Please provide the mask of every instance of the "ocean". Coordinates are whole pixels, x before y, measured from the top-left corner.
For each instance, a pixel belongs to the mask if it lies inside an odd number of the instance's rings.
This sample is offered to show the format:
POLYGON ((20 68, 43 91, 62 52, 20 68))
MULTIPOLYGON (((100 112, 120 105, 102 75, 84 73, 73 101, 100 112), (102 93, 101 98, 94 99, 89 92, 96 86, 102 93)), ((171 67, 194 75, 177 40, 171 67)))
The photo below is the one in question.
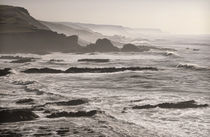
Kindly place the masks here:
POLYGON ((123 136, 164 137, 208 137, 210 134, 210 107, 196 108, 164 108, 158 107, 147 109, 133 109, 133 106, 154 105, 165 103, 175 103, 193 100, 198 104, 210 104, 210 45, 206 44, 194 43, 192 44, 176 44, 164 45, 165 48, 153 49, 143 52, 132 52, 90 53, 60 53, 58 52, 44 55, 28 54, 1 54, 1 56, 11 56, 32 57, 36 58, 35 61, 24 63, 11 63, 11 59, 0 59, 0 68, 12 68, 12 74, 4 77, 0 77, 0 85, 1 89, 0 98, 0 107, 15 108, 29 108, 32 106, 45 104, 49 102, 64 101, 81 98, 88 100, 88 103, 75 106, 61 106, 53 104, 49 104, 45 105, 44 110, 33 111, 40 117, 34 121, 26 121, 0 124, 0 129, 6 129, 18 131, 24 136, 37 136, 41 134, 45 136, 58 136, 56 130, 73 126, 68 133, 65 133, 66 136, 99 136, 99 133, 105 136, 123 136), (85 68, 130 67, 156 67, 158 71, 145 70, 139 71, 126 71, 110 73, 70 73, 48 74, 42 73, 28 74, 21 71, 31 68, 45 68, 45 67, 54 69, 65 70, 71 67, 85 68), (96 110, 99 112, 93 117, 67 117, 63 117, 51 119, 45 117, 48 113, 45 111, 54 112, 61 111, 96 110), (109 62, 78 62, 79 59, 109 59, 109 62), (16 104, 17 101, 25 98, 30 98, 34 100, 32 104, 16 104), (72 134, 74 129, 81 133, 72 134), (91 131, 86 130, 87 128, 91 131))

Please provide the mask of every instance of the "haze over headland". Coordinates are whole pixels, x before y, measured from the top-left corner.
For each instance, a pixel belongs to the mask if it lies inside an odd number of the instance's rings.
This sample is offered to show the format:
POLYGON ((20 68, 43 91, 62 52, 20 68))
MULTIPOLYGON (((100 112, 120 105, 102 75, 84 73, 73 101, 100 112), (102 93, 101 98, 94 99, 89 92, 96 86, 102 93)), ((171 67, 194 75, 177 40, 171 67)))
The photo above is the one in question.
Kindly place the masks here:
POLYGON ((175 0, 177 1, 169 0, 105 0, 43 0, 26 0, 0 0, 0 4, 9 5, 19 6, 24 7, 29 10, 30 14, 37 19, 56 22, 62 22, 60 21, 71 22, 80 22, 87 23, 104 24, 121 25, 129 27, 138 28, 156 28, 160 29, 165 32, 180 34, 210 34, 210 15, 209 0, 175 0))

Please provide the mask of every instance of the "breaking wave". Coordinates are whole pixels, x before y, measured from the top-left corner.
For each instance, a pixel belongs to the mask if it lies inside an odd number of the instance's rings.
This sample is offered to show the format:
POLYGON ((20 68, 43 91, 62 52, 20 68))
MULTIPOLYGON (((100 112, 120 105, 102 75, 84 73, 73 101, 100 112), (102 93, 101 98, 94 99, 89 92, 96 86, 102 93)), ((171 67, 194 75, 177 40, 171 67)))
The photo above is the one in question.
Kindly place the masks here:
POLYGON ((170 51, 166 51, 168 52, 163 53, 163 55, 167 56, 180 57, 177 53, 170 51))
POLYGON ((181 63, 176 66, 178 68, 182 68, 194 70, 210 70, 210 68, 208 67, 200 66, 196 64, 185 63, 181 63))

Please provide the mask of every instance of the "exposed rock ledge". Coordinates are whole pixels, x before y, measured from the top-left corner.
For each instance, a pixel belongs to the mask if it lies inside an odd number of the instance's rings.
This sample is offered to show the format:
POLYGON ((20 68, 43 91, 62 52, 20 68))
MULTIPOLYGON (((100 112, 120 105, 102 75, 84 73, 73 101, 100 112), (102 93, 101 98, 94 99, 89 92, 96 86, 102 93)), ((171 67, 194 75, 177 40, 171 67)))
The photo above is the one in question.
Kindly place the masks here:
POLYGON ((0 123, 14 122, 25 121, 34 120, 39 117, 29 109, 8 109, 4 108, 6 109, 1 109, 0 112, 0 123))
POLYGON ((97 115, 97 110, 92 110, 90 111, 84 111, 70 112, 65 112, 67 111, 53 113, 47 116, 47 118, 51 118, 66 117, 91 117, 95 115, 96 113, 97 115))
POLYGON ((193 108, 197 108, 208 107, 208 104, 198 104, 193 100, 189 100, 191 101, 186 101, 174 103, 162 103, 155 105, 150 105, 150 104, 139 106, 135 106, 131 108, 135 109, 149 109, 159 107, 159 108, 172 109, 180 109, 193 108))
POLYGON ((82 68, 72 67, 64 71, 55 69, 47 68, 39 68, 41 69, 35 68, 31 68, 23 71, 21 72, 28 73, 110 73, 124 71, 128 70, 131 71, 142 71, 144 70, 157 71, 158 69, 154 67, 124 67, 118 68, 114 67, 102 68, 82 68))
POLYGON ((8 68, 3 68, 5 69, 0 69, 0 76, 5 76, 11 73, 10 70, 12 69, 8 68))

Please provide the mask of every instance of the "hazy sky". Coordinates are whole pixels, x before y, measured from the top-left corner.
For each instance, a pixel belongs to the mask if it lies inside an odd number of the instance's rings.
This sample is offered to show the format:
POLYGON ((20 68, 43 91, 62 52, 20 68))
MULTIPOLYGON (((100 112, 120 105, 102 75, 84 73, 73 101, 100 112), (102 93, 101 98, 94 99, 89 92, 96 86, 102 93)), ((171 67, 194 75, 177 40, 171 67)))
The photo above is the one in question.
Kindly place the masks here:
POLYGON ((9 5, 22 6, 29 10, 30 14, 34 17, 41 20, 52 21, 60 21, 81 22, 85 23, 106 24, 112 24, 138 28, 159 28, 164 31, 173 33, 194 34, 210 34, 210 0, 0 0, 0 4, 5 4, 9 5))

